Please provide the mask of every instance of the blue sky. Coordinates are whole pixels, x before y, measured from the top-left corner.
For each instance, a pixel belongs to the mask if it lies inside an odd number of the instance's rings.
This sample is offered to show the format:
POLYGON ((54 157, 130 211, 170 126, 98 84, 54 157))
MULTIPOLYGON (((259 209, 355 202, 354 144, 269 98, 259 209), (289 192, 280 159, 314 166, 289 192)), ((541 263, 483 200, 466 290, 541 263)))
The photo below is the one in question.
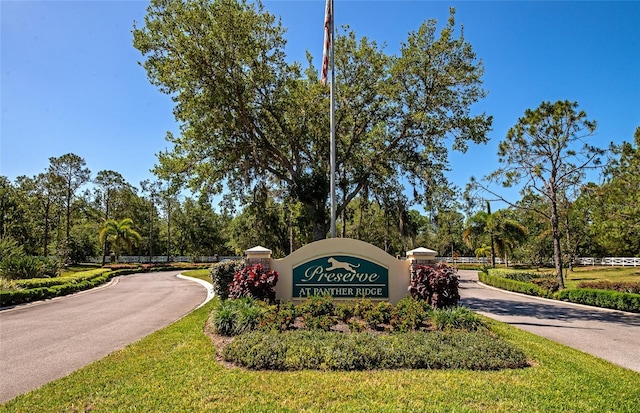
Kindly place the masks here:
MULTIPOLYGON (((84 158, 93 174, 105 169, 118 170, 133 186, 152 176, 149 171, 156 161, 155 154, 168 147, 164 137, 167 131, 178 131, 172 115, 172 101, 148 82, 145 72, 137 63, 143 58, 132 45, 131 31, 134 20, 142 24, 147 5, 144 1, 2 1, 0 5, 1 24, 0 87, 0 173, 12 180, 21 175, 33 176, 46 170, 50 157, 72 152, 84 158)), ((449 6, 457 8, 456 21, 464 26, 464 34, 485 66, 484 86, 489 92, 488 98, 474 106, 474 111, 494 115, 490 144, 471 147, 467 154, 451 153, 449 179, 462 188, 472 175, 482 177, 497 168, 497 145, 527 108, 536 108, 542 101, 575 100, 599 126, 592 143, 605 147, 611 142, 631 141, 636 127, 640 125, 640 2, 546 2, 349 1, 336 0, 336 25, 349 24, 356 33, 386 44, 387 53, 395 55, 401 42, 425 20, 436 18, 441 26, 447 19, 449 6)), ((317 68, 322 53, 324 1, 264 1, 267 10, 282 17, 283 26, 288 28, 287 56, 291 60, 304 61, 306 49, 314 55, 317 68)))

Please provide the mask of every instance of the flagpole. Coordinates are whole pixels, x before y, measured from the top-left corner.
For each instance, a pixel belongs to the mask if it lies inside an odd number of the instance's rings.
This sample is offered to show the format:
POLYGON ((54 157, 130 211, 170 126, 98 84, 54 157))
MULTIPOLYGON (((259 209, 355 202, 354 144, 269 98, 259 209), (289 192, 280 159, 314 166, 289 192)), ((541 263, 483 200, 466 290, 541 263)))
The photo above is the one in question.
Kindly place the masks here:
POLYGON ((330 55, 330 68, 331 72, 330 95, 330 165, 330 189, 331 227, 331 238, 336 238, 336 200, 335 185, 336 163, 336 152, 335 129, 335 81, 334 58, 334 36, 335 32, 334 27, 334 0, 330 0, 331 15, 330 32, 331 30, 330 55))

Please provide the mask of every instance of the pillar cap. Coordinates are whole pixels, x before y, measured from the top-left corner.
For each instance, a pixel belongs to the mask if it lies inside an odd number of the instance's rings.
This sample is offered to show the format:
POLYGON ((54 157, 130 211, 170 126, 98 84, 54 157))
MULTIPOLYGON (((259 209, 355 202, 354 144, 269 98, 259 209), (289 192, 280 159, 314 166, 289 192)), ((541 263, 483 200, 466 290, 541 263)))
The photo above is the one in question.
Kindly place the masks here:
POLYGON ((406 252, 406 256, 410 258, 435 258, 437 251, 422 247, 420 247, 406 252))
POLYGON ((250 257, 257 258, 264 258, 262 257, 270 258, 271 256, 271 250, 262 246, 258 245, 257 247, 249 248, 250 249, 244 251, 248 258, 250 257))

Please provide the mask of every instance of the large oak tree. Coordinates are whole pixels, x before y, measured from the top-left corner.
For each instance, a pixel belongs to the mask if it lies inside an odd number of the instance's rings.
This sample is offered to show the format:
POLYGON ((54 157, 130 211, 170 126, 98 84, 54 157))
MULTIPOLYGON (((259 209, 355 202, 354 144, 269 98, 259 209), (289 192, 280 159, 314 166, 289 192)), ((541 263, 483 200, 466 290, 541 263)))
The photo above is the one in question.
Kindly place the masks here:
MULTIPOLYGON (((324 238, 328 230, 329 160, 329 88, 321 85, 310 55, 307 68, 303 71, 300 63, 287 61, 285 54, 285 30, 277 19, 265 10, 260 2, 228 0, 151 0, 143 26, 134 25, 134 45, 144 56, 143 65, 151 82, 175 101, 174 115, 181 126, 179 136, 167 135, 174 148, 160 154, 155 172, 161 177, 185 177, 192 190, 218 194, 225 187, 240 198, 260 186, 280 187, 305 206, 312 220, 315 239, 324 238)), ((484 114, 473 116, 469 107, 486 95, 481 85, 483 66, 462 34, 457 34, 453 9, 449 20, 438 33, 436 20, 426 21, 402 43, 399 56, 387 55, 376 43, 365 38, 358 39, 348 28, 335 39, 336 61, 336 125, 340 198, 337 209, 338 216, 354 197, 386 192, 404 179, 413 184, 417 200, 427 202, 446 181, 443 172, 448 166, 447 149, 466 150, 469 141, 477 143, 485 142, 492 119, 484 114)))

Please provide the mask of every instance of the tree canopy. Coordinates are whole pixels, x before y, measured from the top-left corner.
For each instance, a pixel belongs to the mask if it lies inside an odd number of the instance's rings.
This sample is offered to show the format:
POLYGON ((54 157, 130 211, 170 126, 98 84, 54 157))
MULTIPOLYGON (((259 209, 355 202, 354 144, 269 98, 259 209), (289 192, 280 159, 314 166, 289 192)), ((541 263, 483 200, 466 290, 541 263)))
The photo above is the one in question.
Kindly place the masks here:
MULTIPOLYGON (((153 0, 147 11, 143 27, 133 26, 134 45, 144 56, 143 65, 151 82, 177 102, 173 113, 182 126, 178 137, 168 133, 167 138, 173 145, 172 150, 158 154, 159 162, 154 171, 160 176, 185 178, 192 189, 209 194, 222 192, 223 185, 239 199, 261 186, 283 189, 294 200, 305 206, 317 239, 325 237, 328 229, 329 159, 329 89, 321 85, 310 54, 306 69, 299 63, 286 61, 284 29, 279 21, 258 2, 227 0, 153 0)), ((336 61, 336 128, 340 198, 337 209, 338 216, 354 197, 386 192, 405 178, 414 186, 416 200, 428 203, 444 183, 448 148, 465 151, 469 142, 484 143, 492 118, 484 114, 472 115, 470 107, 487 94, 482 88, 483 66, 462 34, 457 34, 453 8, 448 21, 438 33, 436 20, 425 21, 401 46, 400 56, 386 55, 380 46, 364 37, 359 39, 347 28, 335 39, 336 61)))

